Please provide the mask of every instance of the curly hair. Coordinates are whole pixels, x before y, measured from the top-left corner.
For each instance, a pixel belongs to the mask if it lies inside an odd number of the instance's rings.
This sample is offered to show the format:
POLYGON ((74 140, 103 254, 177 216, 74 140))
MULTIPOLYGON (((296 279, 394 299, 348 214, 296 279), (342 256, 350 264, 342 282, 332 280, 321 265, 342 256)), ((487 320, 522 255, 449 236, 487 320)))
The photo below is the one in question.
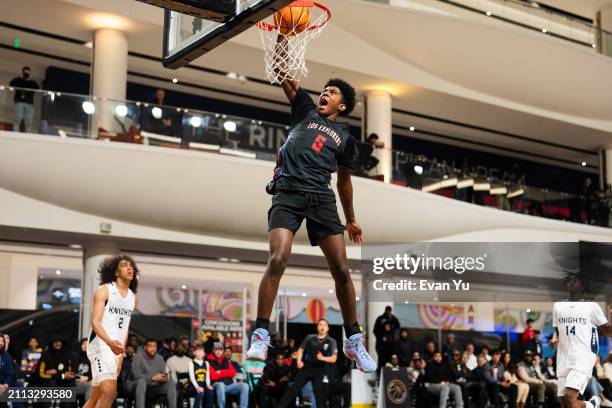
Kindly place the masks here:
POLYGON ((120 262, 124 260, 129 262, 133 269, 134 275, 129 287, 135 294, 137 292, 139 273, 138 267, 135 262, 130 256, 123 254, 120 255, 106 258, 101 262, 99 270, 100 278, 100 284, 104 284, 114 282, 116 281, 116 275, 120 262))
POLYGON ((353 110, 355 106, 356 102, 356 93, 354 88, 347 82, 341 79, 333 78, 328 80, 324 87, 332 86, 337 87, 340 91, 342 95, 342 103, 346 104, 346 109, 339 114, 339 116, 346 116, 350 114, 353 110))

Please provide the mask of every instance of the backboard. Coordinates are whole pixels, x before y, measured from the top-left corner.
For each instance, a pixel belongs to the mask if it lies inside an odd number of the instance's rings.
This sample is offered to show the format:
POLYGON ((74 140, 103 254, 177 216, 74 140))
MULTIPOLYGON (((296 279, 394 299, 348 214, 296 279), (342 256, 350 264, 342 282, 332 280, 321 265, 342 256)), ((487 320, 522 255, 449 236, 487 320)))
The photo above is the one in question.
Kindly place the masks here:
POLYGON ((265 18, 273 14, 281 8, 289 4, 293 0, 138 0, 143 2, 165 8, 163 50, 163 65, 168 68, 176 69, 185 65, 228 40, 246 30, 265 18))

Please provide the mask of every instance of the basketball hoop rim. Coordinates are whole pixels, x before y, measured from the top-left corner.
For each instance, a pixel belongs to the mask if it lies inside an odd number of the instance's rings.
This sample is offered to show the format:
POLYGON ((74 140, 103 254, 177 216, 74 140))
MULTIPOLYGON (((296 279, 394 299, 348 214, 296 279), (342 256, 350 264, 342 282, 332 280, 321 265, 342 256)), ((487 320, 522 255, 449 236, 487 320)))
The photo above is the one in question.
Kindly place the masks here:
MULTIPOLYGON (((315 30, 320 28, 324 26, 331 19, 332 15, 331 11, 323 4, 318 2, 307 2, 313 5, 310 7, 316 7, 320 9, 327 14, 327 18, 323 21, 317 25, 313 25, 308 27, 305 31, 308 30, 315 30)), ((279 28, 278 26, 264 21, 261 21, 256 24, 257 28, 262 30, 271 32, 279 28)), ((293 3, 308 3, 299 0, 293 3)), ((290 7, 290 5, 286 7, 290 7)))

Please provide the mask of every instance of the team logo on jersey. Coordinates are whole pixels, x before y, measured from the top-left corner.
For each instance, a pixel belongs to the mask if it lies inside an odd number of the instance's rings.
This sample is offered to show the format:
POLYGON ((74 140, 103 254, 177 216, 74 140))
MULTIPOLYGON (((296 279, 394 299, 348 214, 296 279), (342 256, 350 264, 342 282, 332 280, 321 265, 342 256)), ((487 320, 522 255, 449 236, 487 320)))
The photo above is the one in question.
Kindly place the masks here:
POLYGON ((120 307, 119 307, 112 306, 108 308, 109 313, 116 314, 122 316, 131 316, 132 312, 132 310, 120 307))

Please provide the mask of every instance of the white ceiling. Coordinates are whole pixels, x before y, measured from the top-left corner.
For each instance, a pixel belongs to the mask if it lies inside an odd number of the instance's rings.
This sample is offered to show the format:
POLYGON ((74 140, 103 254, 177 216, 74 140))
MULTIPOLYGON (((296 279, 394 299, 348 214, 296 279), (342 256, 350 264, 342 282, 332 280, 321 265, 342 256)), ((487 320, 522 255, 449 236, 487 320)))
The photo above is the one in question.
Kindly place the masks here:
MULTIPOLYGON (((363 21, 372 11, 372 3, 350 2, 351 14, 335 13, 334 22, 312 50, 311 75, 302 81, 304 87, 317 90, 329 76, 340 76, 349 80, 361 91, 382 87, 392 91, 394 108, 440 117, 559 144, 591 150, 607 144, 611 133, 553 118, 548 115, 540 115, 481 101, 496 93, 499 100, 499 83, 504 82, 506 105, 536 105, 541 110, 556 111, 565 118, 583 115, 585 119, 612 120, 612 115, 597 98, 610 98, 612 85, 601 75, 612 63, 606 58, 589 66, 590 72, 571 73, 573 65, 561 60, 551 62, 548 56, 538 59, 536 66, 527 66, 539 52, 538 46, 542 40, 504 30, 485 29, 492 35, 498 35, 515 48, 507 52, 498 47, 488 47, 486 42, 479 43, 477 29, 467 30, 461 22, 446 21, 444 25, 428 16, 385 7, 375 7, 386 24, 384 31, 372 27, 359 38, 352 28, 353 21, 363 21), (358 44, 371 50, 384 48, 388 61, 397 61, 397 67, 382 67, 378 72, 393 71, 411 65, 437 77, 444 77, 450 88, 475 88, 474 95, 484 95, 483 99, 462 97, 411 83, 410 75, 395 75, 403 81, 385 79, 365 72, 364 68, 347 62, 343 55, 356 54, 349 45, 338 47, 337 60, 324 59, 321 54, 329 40, 343 35, 341 44, 358 44), (530 70, 535 73, 544 69, 553 76, 548 82, 538 82, 529 76, 530 70), (474 59, 483 70, 474 76, 465 61, 474 59), (517 55, 523 45, 529 46, 524 60, 512 62, 512 55, 517 55), (491 62, 502 58, 507 69, 497 73, 491 62), (456 48, 449 39, 458 36, 465 47, 456 48), (563 105, 560 99, 572 99, 568 95, 582 99, 563 105), (393 32, 391 26, 401 26, 403 31, 393 32), (388 41, 402 36, 402 41, 388 41), (511 43, 518 37, 521 43, 511 43), (597 75, 598 81, 589 81, 597 75)), ((118 20, 127 34, 131 51, 156 56, 161 54, 161 10, 135 2, 83 0, 58 1, 22 0, 3 12, 2 21, 86 41, 90 40, 96 23, 101 21, 100 13, 81 4, 95 4, 100 9, 130 5, 124 15, 138 15, 138 19, 125 17, 118 20)), ((159 62, 130 57, 129 70, 165 78, 177 77, 183 82, 190 82, 284 102, 284 98, 278 88, 251 82, 244 84, 220 76, 185 68, 174 71, 164 69, 159 62)), ((263 53, 257 46, 256 32, 247 32, 234 41, 227 43, 195 62, 199 66, 242 73, 250 77, 263 79, 263 53)), ((584 160, 596 165, 596 157, 588 157, 584 154, 482 132, 470 131, 421 119, 418 126, 438 131, 445 131, 464 139, 480 141, 578 162, 584 160)), ((74 44, 3 28, 0 32, 0 43, 11 44, 17 35, 25 48, 88 62, 91 58, 90 49, 74 44)), ((24 62, 61 66, 85 71, 89 68, 47 58, 0 49, 0 71, 16 70, 24 62)), ((394 113, 394 124, 413 124, 417 119, 394 113)), ((175 88, 198 94, 204 91, 167 83, 166 88, 175 88)), ((347 8, 348 1, 333 0, 335 9, 347 8)), ((286 109, 281 105, 254 102, 258 105, 275 109, 286 109)), ((562 49, 572 58, 582 51, 562 49)), ((552 43, 548 47, 558 49, 567 45, 552 43)), ((137 78, 131 79, 140 82, 152 82, 137 78)))

